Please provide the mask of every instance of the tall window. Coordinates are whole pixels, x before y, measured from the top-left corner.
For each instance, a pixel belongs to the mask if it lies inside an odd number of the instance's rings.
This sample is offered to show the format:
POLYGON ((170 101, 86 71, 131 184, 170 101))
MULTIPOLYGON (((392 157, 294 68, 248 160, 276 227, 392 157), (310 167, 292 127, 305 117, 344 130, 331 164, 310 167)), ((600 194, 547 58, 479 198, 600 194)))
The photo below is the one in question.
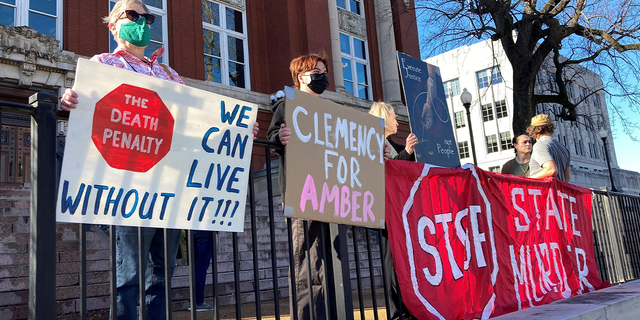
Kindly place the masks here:
POLYGON ((362 6, 361 1, 355 0, 336 0, 337 6, 344 9, 352 12, 359 15, 362 13, 362 6))
POLYGON ((489 85, 502 83, 503 79, 498 65, 489 69, 483 70, 476 73, 478 84, 479 89, 481 89, 489 86, 489 85))
POLYGON ((494 133, 493 135, 488 135, 486 136, 487 148, 487 153, 492 153, 500 151, 498 150, 498 146, 497 137, 494 133))
POLYGON ((250 89, 249 80, 247 33, 245 12, 234 9, 218 3, 206 0, 202 0, 202 10, 205 69, 205 80, 231 86, 250 89))
POLYGON ((591 96, 595 107, 599 109, 600 109, 600 98, 599 94, 595 93, 591 96))
POLYGON ((370 83, 367 46, 366 41, 340 32, 340 44, 342 56, 342 61, 344 85, 346 91, 356 97, 372 100, 370 83))
POLYGON ((501 134, 500 132, 501 149, 503 150, 507 150, 512 148, 513 147, 511 143, 511 133, 509 132, 502 132, 501 134))
POLYGON ((465 123, 464 112, 462 111, 458 112, 455 112, 456 128, 460 128, 465 127, 466 124, 465 123))
MULTIPOLYGON (((167 45, 168 41, 167 30, 167 16, 163 1, 164 0, 146 0, 145 3, 151 14, 155 15, 155 22, 150 26, 151 36, 151 40, 149 44, 145 49, 144 54, 147 57, 151 58, 154 52, 158 49, 164 47, 165 51, 164 55, 158 58, 159 63, 168 63, 168 54, 167 45)), ((109 31, 110 51, 116 50, 117 44, 109 31)), ((112 0, 109 3, 111 11, 116 1, 112 0)))
POLYGON ((493 166, 488 168, 489 170, 489 171, 497 173, 498 173, 502 172, 500 170, 500 166, 493 166))
POLYGON ((568 99, 569 98, 573 98, 573 86, 571 81, 565 81, 565 85, 567 92, 568 99))
POLYGON ((461 91, 460 90, 459 79, 455 79, 444 83, 444 87, 445 95, 446 98, 453 97, 460 95, 461 91))
POLYGON ((507 117, 508 115, 506 103, 505 99, 500 101, 496 102, 496 115, 498 119, 501 118, 507 117))
POLYGON ((587 94, 587 89, 581 86, 579 86, 579 98, 582 100, 586 98, 587 94))
POLYGON ((467 141, 463 141, 458 143, 459 153, 461 159, 469 158, 470 156, 469 148, 468 143, 467 141))
POLYGON ((491 103, 483 105, 482 106, 483 121, 485 122, 489 121, 494 120, 493 109, 493 107, 491 103))
POLYGON ((11 26, 28 26, 33 28, 42 34, 55 36, 57 40, 61 40, 62 32, 62 22, 59 18, 62 8, 62 1, 50 0, 0 0, 0 24, 11 26))

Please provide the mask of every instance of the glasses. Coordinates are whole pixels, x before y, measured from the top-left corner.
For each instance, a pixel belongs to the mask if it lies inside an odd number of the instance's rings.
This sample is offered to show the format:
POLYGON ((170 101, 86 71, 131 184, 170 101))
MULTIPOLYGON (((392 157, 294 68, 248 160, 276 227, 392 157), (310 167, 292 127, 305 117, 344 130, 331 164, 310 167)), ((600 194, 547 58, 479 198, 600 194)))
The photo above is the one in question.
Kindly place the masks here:
MULTIPOLYGON (((145 18, 147 24, 150 25, 155 21, 155 16, 151 14, 146 13, 144 14, 140 14, 137 12, 133 10, 125 10, 124 15, 125 14, 127 19, 131 21, 137 21, 141 16, 145 18)), ((118 20, 122 19, 122 13, 119 18, 118 20)))

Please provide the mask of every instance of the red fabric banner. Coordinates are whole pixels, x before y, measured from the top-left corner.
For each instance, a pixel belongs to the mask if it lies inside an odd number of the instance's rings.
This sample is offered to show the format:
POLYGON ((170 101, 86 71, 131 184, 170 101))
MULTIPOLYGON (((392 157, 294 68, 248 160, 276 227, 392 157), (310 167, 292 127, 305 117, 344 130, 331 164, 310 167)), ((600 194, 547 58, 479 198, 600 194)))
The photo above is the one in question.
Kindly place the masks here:
POLYGON ((596 290, 605 286, 600 279, 595 261, 591 221, 592 197, 589 189, 561 182, 555 179, 534 180, 487 172, 471 165, 453 169, 435 167, 421 163, 391 160, 386 163, 386 220, 395 267, 404 303, 417 319, 484 319, 596 290))

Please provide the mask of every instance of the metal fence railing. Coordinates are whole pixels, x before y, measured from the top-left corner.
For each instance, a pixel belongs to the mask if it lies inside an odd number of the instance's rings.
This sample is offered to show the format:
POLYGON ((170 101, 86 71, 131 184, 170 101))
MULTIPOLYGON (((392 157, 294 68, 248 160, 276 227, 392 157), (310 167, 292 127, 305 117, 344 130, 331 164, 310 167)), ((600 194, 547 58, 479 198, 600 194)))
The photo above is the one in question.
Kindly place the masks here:
MULTIPOLYGON (((234 317, 240 320, 247 305, 258 320, 267 315, 276 319, 288 314, 291 319, 298 319, 296 312, 296 299, 291 299, 291 310, 283 310, 280 305, 280 299, 297 295, 295 286, 289 288, 288 284, 296 281, 289 270, 293 267, 292 232, 292 220, 283 216, 279 205, 274 200, 275 169, 272 165, 278 157, 270 151, 282 147, 269 142, 255 140, 253 154, 252 164, 263 163, 264 169, 251 171, 244 233, 214 233, 212 237, 212 278, 206 299, 215 307, 212 318, 219 319, 222 305, 235 305, 234 317), (261 185, 263 203, 260 207, 256 191, 261 185)), ((29 257, 30 265, 28 319, 53 319, 63 311, 56 307, 56 273, 50 270, 57 261, 55 209, 56 189, 56 119, 66 115, 56 110, 57 97, 39 92, 30 98, 30 105, 0 101, 1 109, 32 115, 32 172, 29 257)), ((330 319, 365 319, 365 310, 373 313, 373 318, 388 316, 389 294, 384 280, 384 263, 381 263, 382 249, 378 242, 381 233, 377 230, 326 224, 322 236, 331 236, 331 257, 324 257, 331 262, 323 266, 326 275, 324 287, 333 289, 325 295, 326 313, 330 319)), ((616 284, 640 277, 640 197, 608 192, 593 191, 593 218, 595 254, 601 278, 616 284)), ((166 317, 171 320, 177 310, 184 310, 188 304, 191 308, 189 318, 197 320, 198 314, 195 307, 194 262, 180 270, 187 270, 188 280, 186 284, 175 284, 166 286, 166 317), (188 289, 189 298, 171 291, 188 289)), ((87 288, 91 283, 87 278, 87 225, 80 225, 78 231, 79 267, 77 288, 79 292, 75 311, 80 319, 86 319, 95 309, 88 306, 87 288)), ((109 228, 110 258, 108 289, 109 308, 116 310, 115 226, 109 228)), ((194 257, 193 232, 188 232, 189 258, 194 257)), ((144 285, 140 285, 140 300, 144 306, 145 296, 144 285)), ((140 318, 145 319, 145 308, 140 308, 140 318)), ((303 229, 308 232, 306 221, 303 229)), ((165 256, 168 249, 165 241, 165 256)), ((308 257, 309 243, 306 247, 308 257)))
POLYGON ((631 195, 606 191, 597 191, 593 190, 593 235, 596 260, 602 281, 611 281, 612 285, 640 278, 640 197, 631 195))

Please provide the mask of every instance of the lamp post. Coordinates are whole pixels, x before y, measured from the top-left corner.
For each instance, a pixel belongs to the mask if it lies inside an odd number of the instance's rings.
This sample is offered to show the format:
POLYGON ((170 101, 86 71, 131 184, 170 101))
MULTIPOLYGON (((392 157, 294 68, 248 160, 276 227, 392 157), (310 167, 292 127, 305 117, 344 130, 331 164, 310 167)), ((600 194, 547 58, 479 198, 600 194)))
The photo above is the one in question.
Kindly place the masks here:
POLYGON ((471 147, 473 158, 473 162, 477 167, 477 161, 474 141, 471 121, 470 114, 470 108, 472 99, 472 95, 468 92, 466 88, 464 88, 462 93, 460 97, 461 101, 466 109, 467 119, 469 130, 470 137, 471 147))
POLYGON ((611 191, 616 192, 618 192, 614 184, 610 162, 609 154, 606 140, 608 136, 608 130, 607 130, 603 128, 598 133, 602 140, 604 145, 605 154, 607 162, 609 173, 611 184, 611 191))

